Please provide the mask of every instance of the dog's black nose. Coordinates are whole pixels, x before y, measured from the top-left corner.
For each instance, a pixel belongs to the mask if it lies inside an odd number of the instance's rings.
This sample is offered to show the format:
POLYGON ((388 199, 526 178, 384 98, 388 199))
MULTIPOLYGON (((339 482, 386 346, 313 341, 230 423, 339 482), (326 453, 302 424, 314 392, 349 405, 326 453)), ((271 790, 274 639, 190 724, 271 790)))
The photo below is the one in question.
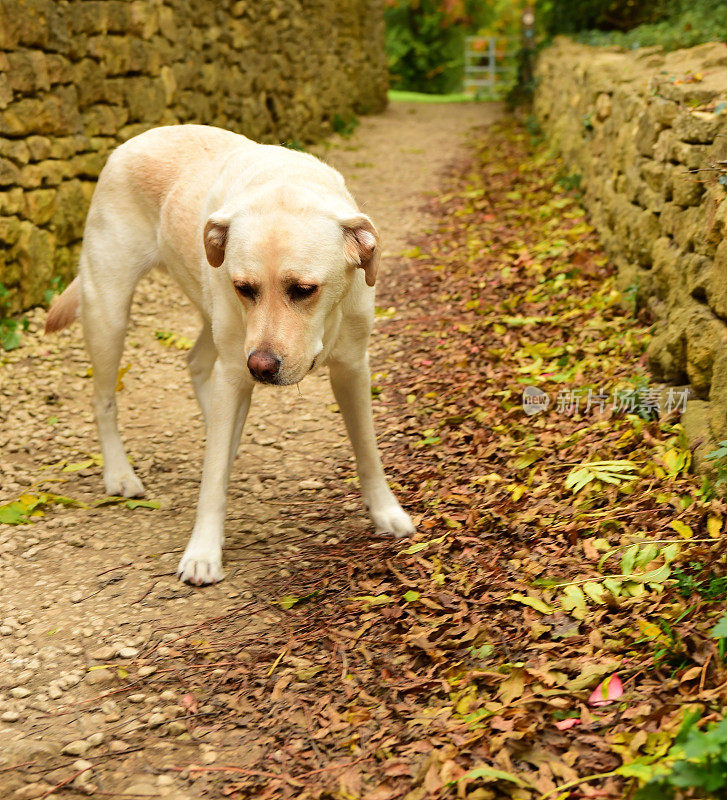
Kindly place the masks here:
POLYGON ((247 362, 249 370, 255 379, 262 382, 273 382, 280 369, 281 359, 269 352, 261 350, 259 351, 253 351, 250 355, 247 362))

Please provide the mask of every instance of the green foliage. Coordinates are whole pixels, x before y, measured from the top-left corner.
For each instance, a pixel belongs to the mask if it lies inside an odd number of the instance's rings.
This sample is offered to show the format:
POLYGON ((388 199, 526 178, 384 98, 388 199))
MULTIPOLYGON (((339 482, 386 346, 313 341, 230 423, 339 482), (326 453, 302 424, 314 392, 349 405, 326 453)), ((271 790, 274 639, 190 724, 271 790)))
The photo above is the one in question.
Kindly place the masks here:
POLYGON ((50 304, 54 297, 58 294, 62 293, 66 286, 66 285, 61 276, 56 276, 52 278, 48 287, 44 293, 44 302, 46 305, 50 304))
POLYGON ((707 460, 715 460, 713 461, 723 460, 727 455, 727 440, 723 440, 718 443, 718 449, 710 452, 706 457, 707 460))
POLYGON ((532 146, 537 146, 545 141, 545 134, 537 118, 534 114, 529 114, 524 121, 524 125, 530 135, 532 146))
POLYGON ((710 799, 724 797, 727 790, 727 718, 700 730, 695 727, 697 715, 688 716, 663 763, 657 763, 653 775, 635 795, 635 800, 674 800, 687 797, 710 799))
POLYGON ((707 41, 724 41, 727 37, 727 4, 722 0, 615 0, 541 0, 537 5, 547 34, 552 35, 559 33, 578 34, 579 39, 589 44, 598 45, 616 44, 630 48, 659 45, 669 50, 692 46, 707 41))
POLYGON ((718 654, 723 661, 727 652, 727 614, 724 614, 712 629, 709 634, 717 640, 718 654))
POLYGON ((110 505, 122 505, 131 510, 139 508, 157 509, 161 506, 157 501, 129 499, 119 496, 110 496, 89 504, 71 497, 45 492, 35 493, 30 490, 13 501, 0 505, 0 524, 11 525, 18 525, 31 524, 34 518, 44 516, 47 509, 53 506, 70 506, 87 509, 110 505))
POLYGON ((718 448, 707 455, 705 459, 713 462, 716 469, 716 477, 713 482, 715 488, 718 492, 722 486, 727 483, 727 439, 718 443, 718 448))
POLYGON ((294 139, 282 141, 280 145, 289 149, 294 150, 301 152, 306 152, 306 147, 299 139, 295 138, 294 139))
POLYGON ((536 5, 536 12, 546 33, 550 35, 570 34, 589 29, 612 30, 629 30, 643 23, 654 22, 666 14, 666 3, 662 0, 540 0, 536 5))
POLYGON ((21 340, 21 330, 27 330, 29 324, 27 318, 19 319, 13 318, 9 316, 9 292, 3 284, 0 284, 0 346, 3 350, 8 351, 15 349, 20 346, 21 340))
POLYGON ((462 76, 464 38, 467 32, 475 30, 485 22, 492 14, 490 7, 475 0, 464 0, 452 3, 439 0, 390 0, 385 12, 386 30, 386 47, 392 88, 445 95, 459 88, 462 76))
POLYGON ((346 138, 352 135, 359 124, 358 120, 354 115, 343 116, 337 113, 333 116, 332 125, 333 131, 341 136, 346 138))
MULTIPOLYGON (((648 46, 660 46, 667 50, 689 47, 705 42, 727 40, 727 3, 723 0, 535 0, 536 24, 541 40, 536 49, 546 46, 550 37, 559 34, 575 35, 578 40, 594 46, 617 45, 631 49, 648 46)), ((530 66, 534 51, 522 48, 518 57, 520 63, 517 85, 511 90, 508 100, 511 107, 531 100, 535 86, 530 66)), ((719 180, 727 185, 727 175, 723 175, 719 180)))
POLYGON ((566 191, 579 191, 581 186, 582 176, 580 172, 568 172, 567 168, 564 165, 558 172, 556 176, 556 182, 560 187, 566 191))
POLYGON ((717 576, 712 570, 708 570, 703 563, 693 561, 674 569, 672 575, 677 582, 677 590, 683 597, 690 597, 695 594, 699 595, 705 602, 715 602, 727 598, 727 576, 717 576))

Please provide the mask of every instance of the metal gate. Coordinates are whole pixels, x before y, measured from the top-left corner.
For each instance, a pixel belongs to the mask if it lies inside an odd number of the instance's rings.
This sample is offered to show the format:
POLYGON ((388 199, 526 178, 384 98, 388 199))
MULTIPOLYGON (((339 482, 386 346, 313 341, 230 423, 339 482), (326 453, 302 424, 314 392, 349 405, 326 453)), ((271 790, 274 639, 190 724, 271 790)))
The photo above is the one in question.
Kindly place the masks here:
POLYGON ((516 76, 516 64, 517 40, 506 37, 484 36, 468 36, 465 40, 464 63, 464 92, 486 100, 500 97, 507 92, 516 76))

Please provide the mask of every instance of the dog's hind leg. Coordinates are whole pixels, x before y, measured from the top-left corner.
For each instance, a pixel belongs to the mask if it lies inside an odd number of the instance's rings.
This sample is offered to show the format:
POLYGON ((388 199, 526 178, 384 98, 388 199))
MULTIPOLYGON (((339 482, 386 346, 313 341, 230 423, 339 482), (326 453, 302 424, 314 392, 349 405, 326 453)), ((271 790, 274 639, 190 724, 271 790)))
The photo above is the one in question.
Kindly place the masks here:
POLYGON ((129 251, 120 241, 117 247, 105 239, 102 247, 98 237, 87 234, 82 251, 79 271, 81 282, 81 316, 85 339, 92 366, 94 385, 94 407, 104 464, 104 481, 107 494, 115 496, 139 497, 144 495, 144 488, 131 467, 118 431, 116 394, 119 368, 121 360, 133 293, 139 279, 150 267, 149 258, 129 257, 129 251))
POLYGON ((204 421, 206 426, 209 416, 212 371, 218 354, 214 344, 210 324, 206 321, 193 347, 187 356, 187 360, 196 396, 203 414, 204 421))

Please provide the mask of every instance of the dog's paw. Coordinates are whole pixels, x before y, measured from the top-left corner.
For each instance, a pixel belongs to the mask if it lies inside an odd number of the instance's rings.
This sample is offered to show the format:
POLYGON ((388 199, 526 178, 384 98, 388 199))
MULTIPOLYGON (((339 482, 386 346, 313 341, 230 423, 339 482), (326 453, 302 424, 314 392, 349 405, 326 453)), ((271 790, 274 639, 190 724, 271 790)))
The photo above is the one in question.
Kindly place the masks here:
POLYGON ((129 498, 142 498, 145 494, 145 489, 142 483, 132 470, 128 469, 127 471, 108 473, 104 475, 104 480, 106 492, 110 496, 121 496, 129 498))
POLYGON ((221 565, 221 553, 197 552, 192 551, 183 555, 177 569, 177 577, 183 582, 199 586, 214 584, 223 580, 225 576, 221 565))
POLYGON ((397 538, 401 538, 411 535, 415 532, 415 527, 410 517, 400 506, 395 500, 393 503, 380 508, 370 508, 370 515, 375 527, 376 533, 383 534, 390 534, 397 538))

